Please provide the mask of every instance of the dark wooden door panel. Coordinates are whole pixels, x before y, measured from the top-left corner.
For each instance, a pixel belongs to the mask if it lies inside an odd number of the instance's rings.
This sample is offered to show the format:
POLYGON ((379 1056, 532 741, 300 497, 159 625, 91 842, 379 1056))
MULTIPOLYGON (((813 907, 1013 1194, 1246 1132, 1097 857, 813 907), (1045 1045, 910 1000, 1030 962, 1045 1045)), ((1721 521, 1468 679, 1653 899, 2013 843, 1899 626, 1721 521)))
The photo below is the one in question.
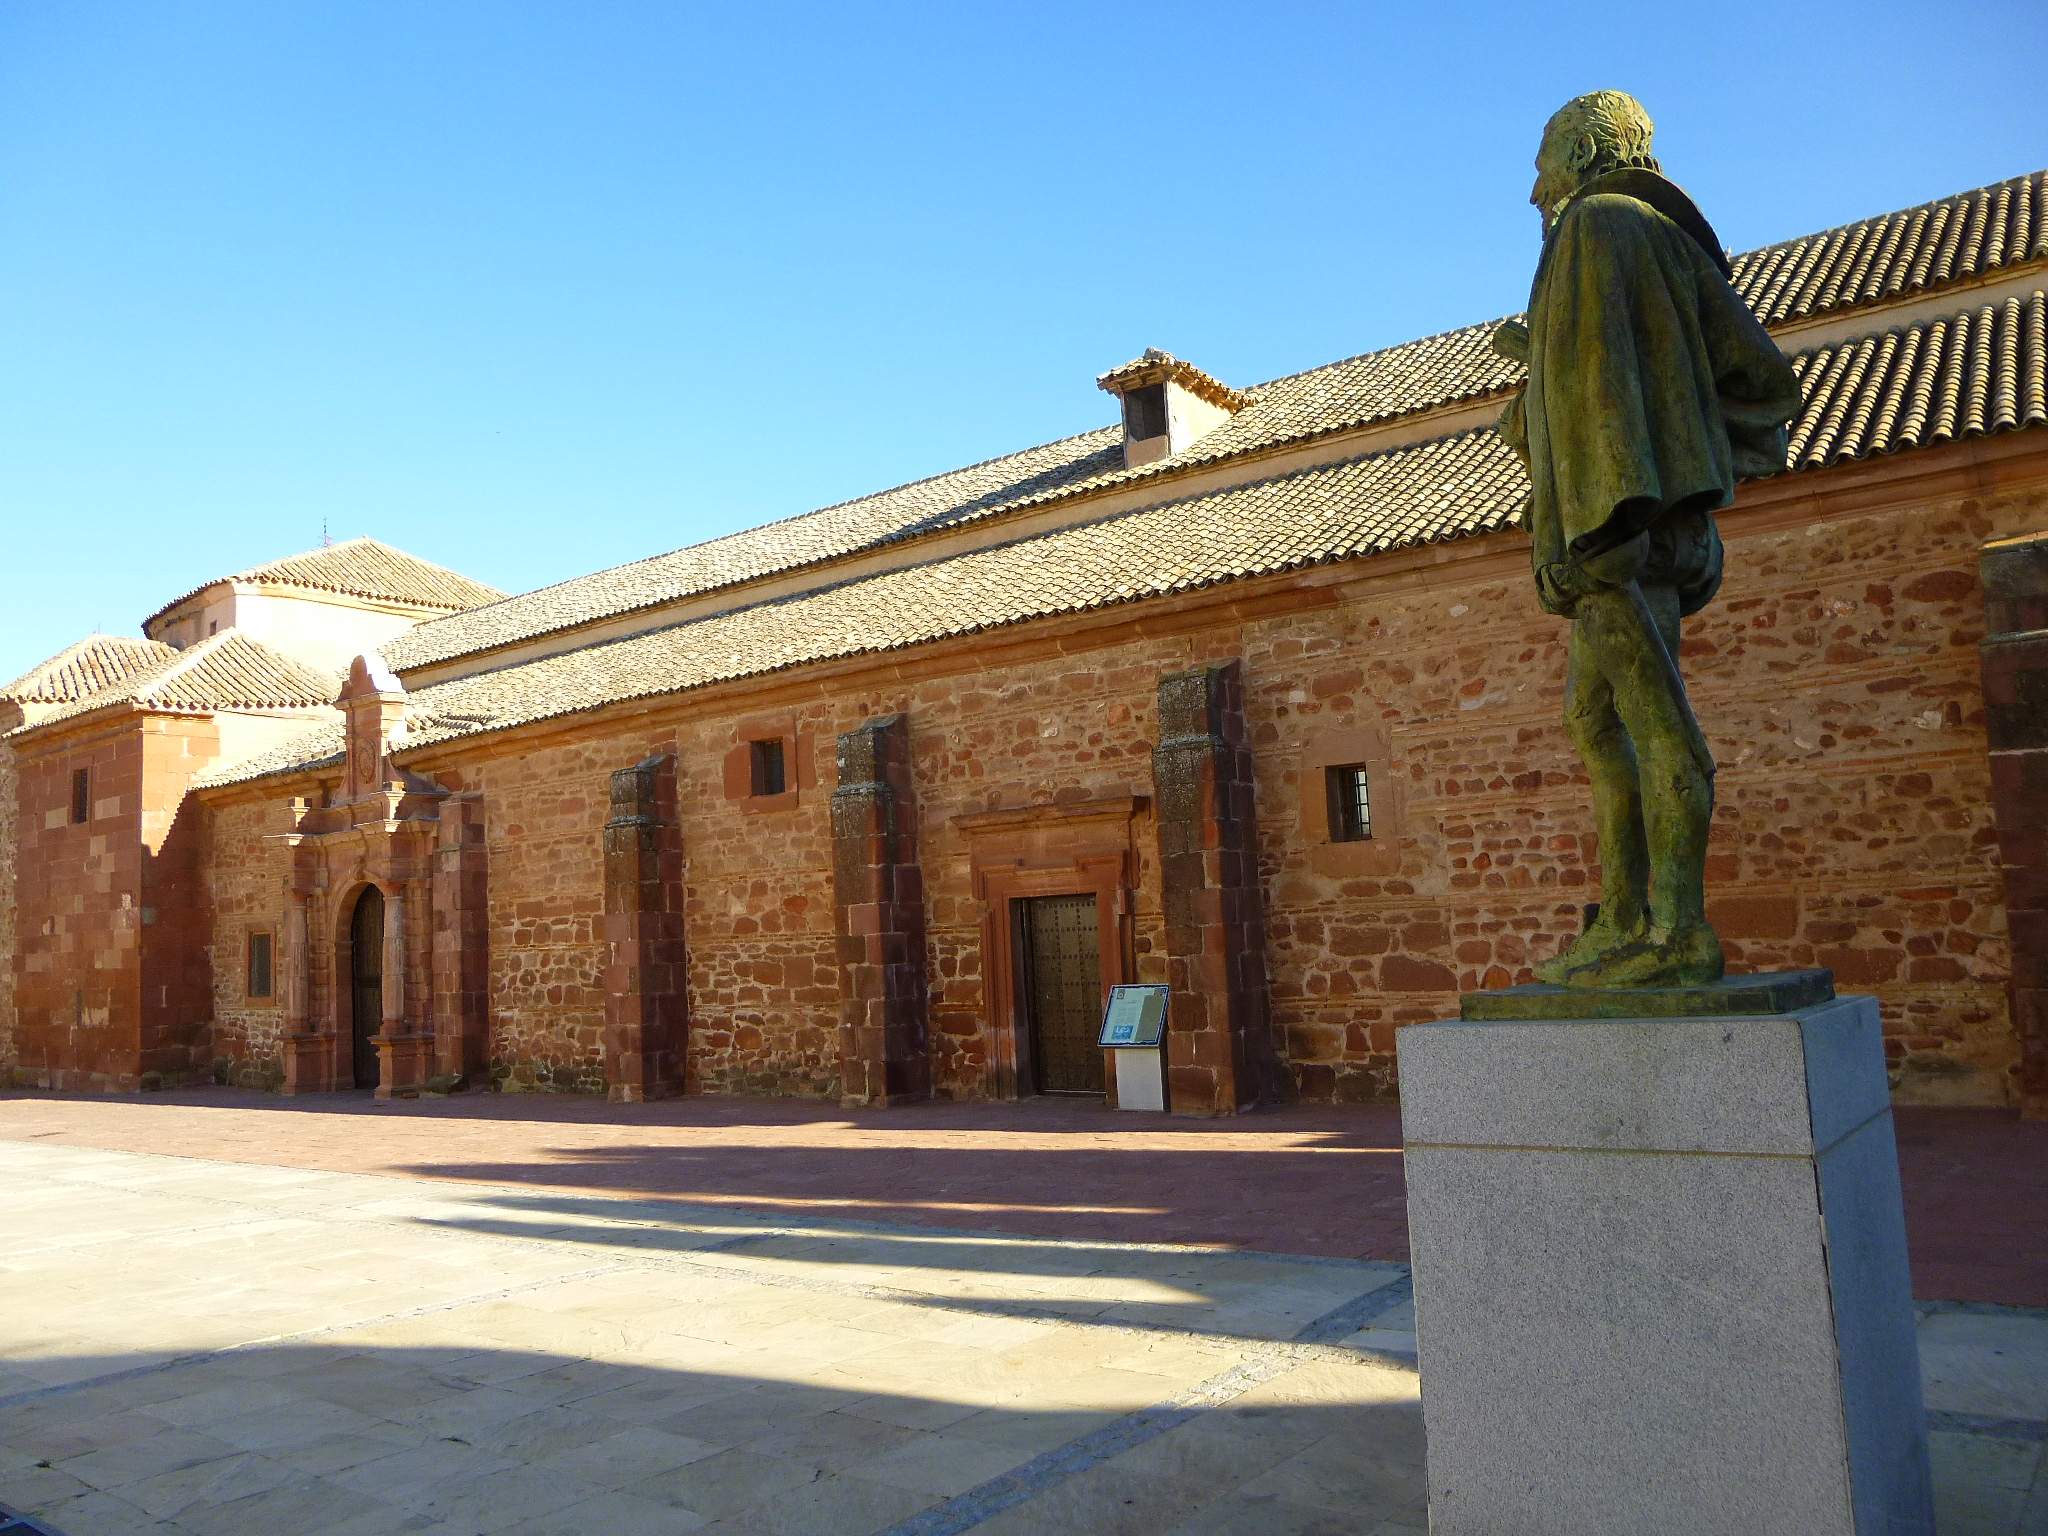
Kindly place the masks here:
POLYGON ((1039 897, 1026 900, 1022 923, 1025 954, 1026 993, 1036 1085, 1042 1093, 1102 1094, 1104 1090, 1103 1058, 1097 1040, 1101 1004, 1100 937, 1096 896, 1087 894, 1039 897))
POLYGON ((358 899, 351 925, 352 1052, 354 1085, 358 1088, 375 1088, 379 1080, 379 1065, 374 1039, 381 1026, 384 905, 381 893, 373 887, 366 889, 358 899))

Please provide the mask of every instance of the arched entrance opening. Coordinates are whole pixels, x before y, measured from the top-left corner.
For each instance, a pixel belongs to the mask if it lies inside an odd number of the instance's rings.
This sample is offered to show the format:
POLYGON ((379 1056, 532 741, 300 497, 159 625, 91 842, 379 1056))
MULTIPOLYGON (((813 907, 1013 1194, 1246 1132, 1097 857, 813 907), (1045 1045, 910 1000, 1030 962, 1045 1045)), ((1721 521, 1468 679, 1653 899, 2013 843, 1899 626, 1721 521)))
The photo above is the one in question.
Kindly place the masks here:
POLYGON ((375 1088, 379 1081, 379 1065, 375 1038, 381 1029, 383 1006, 384 895, 374 886, 368 886, 358 896, 350 926, 350 979, 353 1081, 356 1089, 375 1088))

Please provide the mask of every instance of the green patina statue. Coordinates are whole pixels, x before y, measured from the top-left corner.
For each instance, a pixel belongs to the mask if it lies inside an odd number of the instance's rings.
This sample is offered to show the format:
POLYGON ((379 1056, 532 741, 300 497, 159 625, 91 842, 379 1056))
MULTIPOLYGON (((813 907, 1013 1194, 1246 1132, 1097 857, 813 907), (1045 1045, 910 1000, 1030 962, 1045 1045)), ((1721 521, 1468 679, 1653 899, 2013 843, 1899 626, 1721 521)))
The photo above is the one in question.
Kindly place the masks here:
POLYGON ((1802 398, 1789 363, 1730 283, 1728 262, 1709 224, 1651 156, 1652 121, 1634 98, 1609 90, 1573 99, 1545 125, 1532 196, 1546 234, 1525 323, 1507 322, 1493 336, 1497 350, 1527 364, 1528 380, 1499 427, 1530 472, 1534 583, 1544 610, 1571 619, 1565 722, 1592 780, 1602 867, 1599 914, 1579 938, 1536 972, 1544 981, 1582 987, 1673 987, 1717 981, 1725 969, 1720 943, 1704 913, 1704 862, 1713 802, 1714 763, 1676 666, 1681 618, 1702 609, 1720 587, 1723 555, 1714 512, 1731 501, 1738 476, 1783 468, 1787 423, 1802 398))

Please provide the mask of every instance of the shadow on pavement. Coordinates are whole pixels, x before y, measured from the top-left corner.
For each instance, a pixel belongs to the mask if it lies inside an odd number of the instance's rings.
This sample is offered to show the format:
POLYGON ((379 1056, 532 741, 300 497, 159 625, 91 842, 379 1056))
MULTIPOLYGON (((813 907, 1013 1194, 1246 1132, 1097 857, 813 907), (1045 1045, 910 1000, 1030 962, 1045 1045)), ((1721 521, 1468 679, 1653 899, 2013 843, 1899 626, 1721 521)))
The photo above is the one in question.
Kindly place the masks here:
POLYGON ((66 1360, 81 1382, 0 1399, 0 1499, 73 1536, 287 1532, 503 1531, 506 1536, 615 1536, 696 1530, 878 1532, 986 1529, 1202 1533, 1244 1532, 1421 1533, 1424 1517, 1421 1418, 1411 1400, 1247 1400, 1207 1407, 1024 1399, 995 1382, 974 1390, 864 1390, 741 1370, 707 1371, 523 1350, 452 1345, 399 1347, 252 1346, 170 1365, 121 1356, 66 1360))

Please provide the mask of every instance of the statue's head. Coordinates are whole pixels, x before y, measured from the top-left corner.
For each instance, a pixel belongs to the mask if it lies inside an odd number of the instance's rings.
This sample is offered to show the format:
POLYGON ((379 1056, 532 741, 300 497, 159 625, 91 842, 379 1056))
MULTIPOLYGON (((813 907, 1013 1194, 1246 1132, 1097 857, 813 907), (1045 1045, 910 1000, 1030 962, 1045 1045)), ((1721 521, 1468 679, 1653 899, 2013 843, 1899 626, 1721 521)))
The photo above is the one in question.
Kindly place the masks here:
POLYGON ((1651 150, 1653 125, 1648 113, 1634 97, 1619 91, 1599 91, 1572 99, 1547 121, 1535 162, 1537 173, 1530 200, 1538 208, 1547 231, 1570 198, 1591 178, 1622 168, 1661 169, 1651 150))

